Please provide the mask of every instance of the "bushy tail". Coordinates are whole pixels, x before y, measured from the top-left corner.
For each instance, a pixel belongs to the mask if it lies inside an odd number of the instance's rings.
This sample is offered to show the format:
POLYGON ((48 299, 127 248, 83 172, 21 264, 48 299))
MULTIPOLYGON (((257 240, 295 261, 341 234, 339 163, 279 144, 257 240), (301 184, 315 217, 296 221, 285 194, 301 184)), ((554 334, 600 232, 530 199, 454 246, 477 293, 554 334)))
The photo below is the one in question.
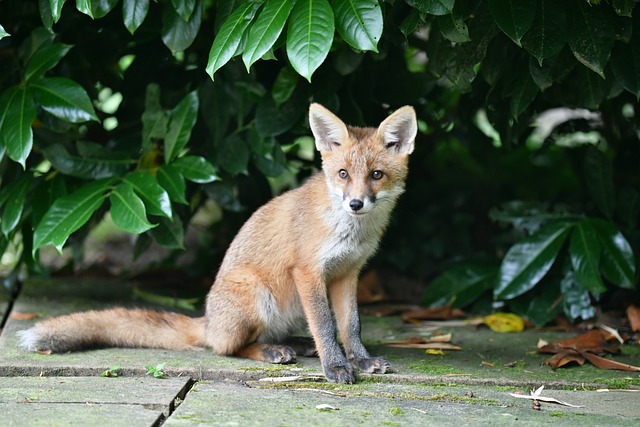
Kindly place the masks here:
POLYGON ((21 347, 30 351, 58 353, 94 348, 115 347, 131 347, 177 349, 191 349, 205 347, 205 318, 192 318, 179 314, 137 309, 114 308, 106 310, 81 312, 48 319, 38 323, 30 329, 18 332, 21 347))

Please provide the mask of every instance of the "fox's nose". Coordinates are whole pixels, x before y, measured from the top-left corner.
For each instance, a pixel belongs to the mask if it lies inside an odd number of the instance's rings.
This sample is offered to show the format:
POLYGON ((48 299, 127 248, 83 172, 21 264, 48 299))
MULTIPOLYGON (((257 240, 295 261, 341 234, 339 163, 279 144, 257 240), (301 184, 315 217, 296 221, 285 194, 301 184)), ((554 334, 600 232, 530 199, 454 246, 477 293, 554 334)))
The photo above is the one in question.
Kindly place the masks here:
POLYGON ((362 200, 356 199, 352 199, 349 204, 350 208, 354 211, 358 211, 363 208, 364 204, 362 200))

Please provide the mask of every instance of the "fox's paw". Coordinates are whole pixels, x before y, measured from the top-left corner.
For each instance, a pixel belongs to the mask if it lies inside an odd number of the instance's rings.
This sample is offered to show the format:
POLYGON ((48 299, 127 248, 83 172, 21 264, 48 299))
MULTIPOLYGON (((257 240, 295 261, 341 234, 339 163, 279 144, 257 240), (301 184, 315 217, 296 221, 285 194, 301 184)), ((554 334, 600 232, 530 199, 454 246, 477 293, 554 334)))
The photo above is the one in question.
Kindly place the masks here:
POLYGON ((289 346, 279 345, 267 345, 262 348, 262 355, 265 362, 277 364, 287 364, 296 363, 297 359, 295 350, 289 346))
POLYGON ((353 369, 350 365, 337 365, 335 366, 325 367, 324 370, 325 375, 328 380, 340 384, 352 384, 356 382, 356 379, 354 374, 353 369))
POLYGON ((362 372, 369 373, 385 374, 391 367, 389 362, 384 359, 380 357, 372 357, 370 358, 356 359, 352 361, 353 365, 362 372))

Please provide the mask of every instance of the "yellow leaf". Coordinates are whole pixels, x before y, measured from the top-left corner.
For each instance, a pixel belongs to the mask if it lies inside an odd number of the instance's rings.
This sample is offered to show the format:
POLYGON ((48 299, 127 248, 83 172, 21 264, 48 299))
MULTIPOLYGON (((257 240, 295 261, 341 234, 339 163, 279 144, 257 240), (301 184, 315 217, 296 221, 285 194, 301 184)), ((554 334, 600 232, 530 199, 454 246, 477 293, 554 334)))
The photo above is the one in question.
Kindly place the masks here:
POLYGON ((525 325, 524 319, 512 313, 494 313, 483 318, 483 322, 492 330, 496 332, 523 332, 525 325))
POLYGON ((432 355, 442 355, 446 354, 443 350, 437 349, 428 349, 424 352, 427 354, 432 355))

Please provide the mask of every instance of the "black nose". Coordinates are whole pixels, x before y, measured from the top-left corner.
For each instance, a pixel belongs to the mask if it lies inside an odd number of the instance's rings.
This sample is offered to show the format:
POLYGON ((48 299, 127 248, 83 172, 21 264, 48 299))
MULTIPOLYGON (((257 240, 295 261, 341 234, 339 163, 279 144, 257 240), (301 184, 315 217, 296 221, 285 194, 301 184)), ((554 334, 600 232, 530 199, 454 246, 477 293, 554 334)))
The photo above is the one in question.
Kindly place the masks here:
POLYGON ((349 204, 350 208, 354 211, 358 211, 358 210, 362 209, 362 208, 364 204, 362 200, 356 199, 352 199, 349 204))

